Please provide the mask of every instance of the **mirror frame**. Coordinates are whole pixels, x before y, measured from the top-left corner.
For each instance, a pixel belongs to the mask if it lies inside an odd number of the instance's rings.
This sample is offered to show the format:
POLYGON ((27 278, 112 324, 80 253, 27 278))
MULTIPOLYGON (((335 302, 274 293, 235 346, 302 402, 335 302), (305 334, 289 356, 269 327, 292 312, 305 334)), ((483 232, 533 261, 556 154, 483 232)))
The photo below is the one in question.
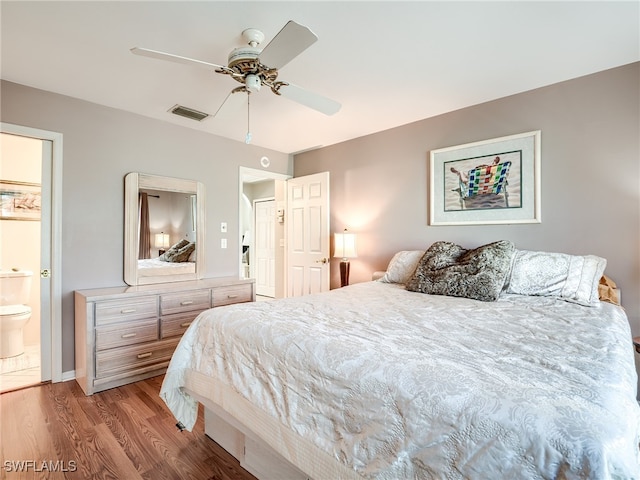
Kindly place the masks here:
POLYGON ((204 278, 205 272, 205 192, 204 185, 200 182, 196 181, 131 172, 125 176, 124 246, 124 281, 129 285, 141 285, 193 280, 204 278), (138 277, 138 197, 141 189, 175 192, 196 195, 196 252, 195 273, 170 275, 162 275, 143 277, 138 277))

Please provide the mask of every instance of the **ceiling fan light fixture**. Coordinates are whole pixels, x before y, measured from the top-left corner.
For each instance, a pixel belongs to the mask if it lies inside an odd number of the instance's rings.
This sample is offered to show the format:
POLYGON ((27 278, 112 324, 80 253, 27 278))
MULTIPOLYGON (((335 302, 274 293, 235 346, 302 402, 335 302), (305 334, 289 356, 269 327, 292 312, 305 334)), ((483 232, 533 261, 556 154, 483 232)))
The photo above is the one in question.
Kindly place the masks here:
POLYGON ((255 93, 259 91, 261 87, 261 81, 258 75, 247 75, 245 79, 245 85, 248 91, 252 93, 255 93))

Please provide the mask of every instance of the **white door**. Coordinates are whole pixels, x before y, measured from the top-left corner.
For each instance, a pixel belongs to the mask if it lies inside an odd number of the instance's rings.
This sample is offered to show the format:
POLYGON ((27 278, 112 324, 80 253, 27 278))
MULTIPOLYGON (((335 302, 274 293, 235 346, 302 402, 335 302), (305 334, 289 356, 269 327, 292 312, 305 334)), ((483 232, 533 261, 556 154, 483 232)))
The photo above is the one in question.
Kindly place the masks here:
POLYGON ((287 296, 292 297, 321 292, 329 290, 330 273, 329 268, 329 171, 307 176, 292 178, 287 181, 287 213, 285 220, 287 227, 287 296))
POLYGON ((256 294, 262 296, 275 297, 275 230, 276 204, 275 200, 255 201, 254 206, 255 223, 254 228, 255 235, 254 242, 254 259, 249 260, 254 267, 254 275, 256 282, 256 294))
MULTIPOLYGON (((53 142, 49 140, 42 140, 42 163, 41 204, 40 267, 40 287, 41 297, 40 301, 41 323, 40 337, 41 357, 41 381, 47 381, 52 379, 52 347, 51 296, 52 288, 51 281, 52 217, 52 174, 53 142)), ((37 275, 38 271, 33 273, 37 275)))

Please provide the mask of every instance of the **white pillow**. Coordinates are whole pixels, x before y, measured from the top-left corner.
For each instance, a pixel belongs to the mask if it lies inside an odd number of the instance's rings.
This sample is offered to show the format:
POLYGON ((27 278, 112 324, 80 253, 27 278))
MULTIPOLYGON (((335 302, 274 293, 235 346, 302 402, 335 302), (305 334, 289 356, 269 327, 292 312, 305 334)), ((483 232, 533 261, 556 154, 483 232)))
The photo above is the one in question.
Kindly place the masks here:
POLYGON ((555 296, 563 300, 587 306, 593 306, 599 304, 598 285, 606 266, 606 259, 592 255, 576 256, 567 254, 517 250, 514 256, 510 277, 505 292, 526 295, 555 296))
POLYGON ((412 276, 420 260, 425 253, 425 250, 417 250, 413 251, 401 251, 396 253, 389 263, 387 270, 383 276, 379 281, 386 283, 396 283, 405 284, 412 276))

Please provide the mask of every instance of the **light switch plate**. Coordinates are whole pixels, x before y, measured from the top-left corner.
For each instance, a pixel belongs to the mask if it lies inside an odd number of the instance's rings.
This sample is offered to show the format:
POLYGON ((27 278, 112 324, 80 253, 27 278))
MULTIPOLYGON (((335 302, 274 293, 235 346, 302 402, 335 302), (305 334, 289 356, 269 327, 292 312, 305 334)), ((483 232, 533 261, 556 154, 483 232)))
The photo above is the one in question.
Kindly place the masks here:
POLYGON ((227 223, 225 222, 221 222, 220 227, 220 232, 222 233, 226 233, 227 231, 227 223))

